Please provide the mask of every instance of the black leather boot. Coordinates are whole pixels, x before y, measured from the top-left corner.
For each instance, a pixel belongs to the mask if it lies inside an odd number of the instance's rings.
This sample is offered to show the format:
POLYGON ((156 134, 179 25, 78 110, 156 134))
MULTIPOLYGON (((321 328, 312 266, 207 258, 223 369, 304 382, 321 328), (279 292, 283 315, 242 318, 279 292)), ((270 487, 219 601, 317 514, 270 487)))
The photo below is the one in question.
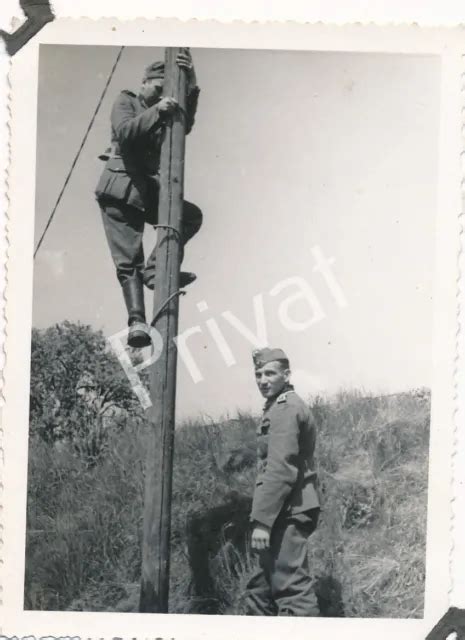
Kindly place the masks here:
POLYGON ((143 283, 139 277, 134 277, 125 281, 122 285, 123 293, 128 313, 128 324, 129 328, 128 339, 128 346, 135 348, 141 348, 151 344, 151 340, 148 325, 146 324, 144 300, 143 283))
MULTIPOLYGON (((187 286, 196 280, 196 274, 189 272, 181 271, 180 274, 179 287, 183 288, 187 286)), ((155 276, 155 271, 144 271, 144 283, 150 290, 154 290, 155 276)))
MULTIPOLYGON (((156 265, 155 258, 155 248, 148 260, 144 271, 143 278, 144 283, 150 290, 154 290, 156 265)), ((180 271, 179 287, 184 288, 196 280, 196 274, 191 272, 184 271, 180 271)), ((184 256, 184 248, 181 244, 180 249, 180 264, 182 263, 184 256)))

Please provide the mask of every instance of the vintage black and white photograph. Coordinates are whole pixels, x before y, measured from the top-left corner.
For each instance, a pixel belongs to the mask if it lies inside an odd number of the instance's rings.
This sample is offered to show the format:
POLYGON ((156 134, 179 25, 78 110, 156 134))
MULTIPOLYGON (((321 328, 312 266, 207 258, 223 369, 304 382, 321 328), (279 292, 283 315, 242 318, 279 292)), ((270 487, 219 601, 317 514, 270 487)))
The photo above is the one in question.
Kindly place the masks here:
POLYGON ((442 429, 446 452, 451 429, 441 410, 440 370, 446 371, 435 336, 445 320, 438 312, 438 271, 444 252, 440 239, 442 95, 445 69, 435 52, 224 46, 162 41, 150 45, 41 43, 38 49, 36 124, 33 229, 29 236, 31 298, 24 351, 28 368, 23 400, 26 418, 22 605, 25 612, 164 614, 311 618, 424 619, 426 582, 435 574, 435 550, 430 544, 431 501, 442 429))

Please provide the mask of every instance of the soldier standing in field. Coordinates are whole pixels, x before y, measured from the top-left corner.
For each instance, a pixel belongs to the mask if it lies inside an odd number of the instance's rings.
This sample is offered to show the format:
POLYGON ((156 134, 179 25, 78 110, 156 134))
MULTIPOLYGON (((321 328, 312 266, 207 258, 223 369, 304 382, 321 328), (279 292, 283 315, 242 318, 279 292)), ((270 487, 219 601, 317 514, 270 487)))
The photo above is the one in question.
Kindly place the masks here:
POLYGON ((289 361, 283 350, 266 348, 253 353, 256 380, 259 390, 266 399, 263 415, 257 432, 258 440, 258 474, 252 504, 251 518, 253 527, 251 545, 258 554, 258 567, 247 584, 246 605, 246 615, 316 616, 318 611, 308 564, 308 538, 316 528, 319 515, 319 502, 317 490, 317 479, 314 465, 315 421, 309 408, 295 392, 289 381, 290 377, 289 361))
MULTIPOLYGON (((151 342, 149 328, 146 323, 143 285, 153 290, 155 274, 155 249, 145 265, 142 240, 145 223, 156 225, 158 217, 160 151, 163 137, 164 125, 178 107, 177 103, 172 97, 162 97, 164 74, 164 62, 155 62, 146 68, 138 95, 127 90, 122 91, 115 100, 111 114, 111 148, 99 157, 107 162, 96 188, 96 195, 101 209, 104 227, 119 282, 122 288, 128 314, 128 345, 138 348, 146 346, 151 342)), ((185 50, 177 56, 177 63, 187 74, 186 134, 190 132, 194 123, 199 92, 193 63, 189 51, 185 50)), ((202 213, 196 205, 185 201, 182 220, 181 259, 184 245, 200 228, 202 221, 202 213)), ((180 286, 184 287, 195 279, 194 273, 180 272, 180 286)))

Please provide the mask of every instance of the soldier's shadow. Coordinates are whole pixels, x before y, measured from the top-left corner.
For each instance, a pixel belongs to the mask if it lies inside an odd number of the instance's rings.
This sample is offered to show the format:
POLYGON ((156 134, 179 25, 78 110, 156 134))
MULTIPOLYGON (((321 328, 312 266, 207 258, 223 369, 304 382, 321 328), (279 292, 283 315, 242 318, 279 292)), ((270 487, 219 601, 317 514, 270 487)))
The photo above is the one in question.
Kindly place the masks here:
MULTIPOLYGON (((238 579, 244 567, 250 529, 249 518, 252 499, 232 491, 221 505, 192 515, 187 522, 187 548, 191 577, 189 591, 189 613, 214 614, 224 613, 225 600, 222 588, 215 579, 215 560, 221 552, 227 555, 228 575, 238 579)), ((318 576, 315 582, 315 593, 318 603, 319 615, 323 617, 344 617, 344 611, 341 583, 333 576, 318 576)))
POLYGON ((214 560, 225 545, 234 547, 236 554, 228 554, 228 566, 233 575, 238 573, 239 567, 235 560, 246 554, 247 540, 249 529, 249 515, 251 507, 251 498, 231 492, 222 505, 194 514, 188 519, 186 532, 188 557, 191 575, 189 593, 191 613, 214 614, 221 613, 224 603, 220 587, 212 575, 214 560))

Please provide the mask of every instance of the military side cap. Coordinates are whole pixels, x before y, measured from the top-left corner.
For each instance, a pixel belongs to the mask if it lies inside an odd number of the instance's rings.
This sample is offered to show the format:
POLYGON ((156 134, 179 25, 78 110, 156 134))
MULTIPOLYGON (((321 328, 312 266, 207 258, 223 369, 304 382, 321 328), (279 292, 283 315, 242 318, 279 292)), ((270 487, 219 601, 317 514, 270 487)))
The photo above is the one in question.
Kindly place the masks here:
POLYGON ((149 65, 145 70, 143 80, 152 79, 164 79, 164 72, 165 66, 163 61, 158 61, 149 65))
POLYGON ((267 363, 278 360, 284 360, 288 361, 288 357, 282 349, 278 348, 265 348, 256 350, 252 351, 252 356, 255 368, 259 368, 263 367, 267 363))

